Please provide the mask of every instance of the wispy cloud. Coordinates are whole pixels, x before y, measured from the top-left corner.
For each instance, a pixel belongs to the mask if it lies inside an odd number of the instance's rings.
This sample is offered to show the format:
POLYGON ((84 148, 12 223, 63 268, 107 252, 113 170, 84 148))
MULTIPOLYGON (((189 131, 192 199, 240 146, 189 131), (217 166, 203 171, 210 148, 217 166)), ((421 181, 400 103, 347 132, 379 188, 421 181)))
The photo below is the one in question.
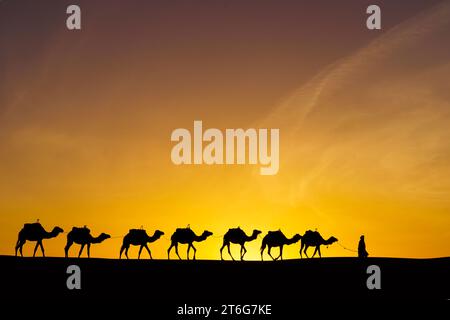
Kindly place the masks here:
POLYGON ((423 13, 400 24, 354 54, 339 61, 328 67, 295 92, 271 113, 265 121, 273 127, 278 126, 282 129, 282 160, 281 174, 290 175, 287 179, 290 183, 281 188, 294 201, 303 200, 318 190, 347 188, 357 194, 363 189, 376 194, 391 195, 396 194, 400 197, 418 197, 447 201, 450 191, 450 184, 446 178, 450 175, 450 162, 448 141, 450 137, 449 122, 450 102, 444 93, 450 76, 449 51, 445 44, 450 30, 450 2, 446 1, 423 13), (439 159, 439 169, 433 164, 439 159))

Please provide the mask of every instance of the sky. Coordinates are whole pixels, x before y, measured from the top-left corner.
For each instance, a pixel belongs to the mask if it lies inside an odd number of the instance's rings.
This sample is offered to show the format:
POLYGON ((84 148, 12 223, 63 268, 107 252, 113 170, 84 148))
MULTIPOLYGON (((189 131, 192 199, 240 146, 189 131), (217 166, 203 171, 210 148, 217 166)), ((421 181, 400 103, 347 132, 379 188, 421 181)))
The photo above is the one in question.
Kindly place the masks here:
MULTIPOLYGON (((2 1, 0 10, 0 254, 13 254, 17 235, 24 223, 39 220, 48 231, 58 225, 68 232, 74 226, 89 226, 94 236, 105 231, 114 237, 91 248, 91 256, 117 258, 122 237, 132 228, 145 228, 151 235, 157 228, 167 235, 150 245, 154 258, 165 258, 171 233, 178 227, 190 226, 197 234, 209 229, 215 235, 197 246, 199 259, 218 259, 223 234, 230 228, 239 226, 249 234, 255 229, 266 231, 280 229, 288 236, 316 229, 326 238, 334 235, 343 246, 355 249, 361 233, 365 235, 369 255, 384 257, 438 257, 450 255, 450 86, 448 81, 450 74, 450 1, 378 1, 382 11, 382 30, 368 30, 365 25, 367 1, 295 1, 281 0, 217 1, 77 1, 82 10, 82 31, 67 31, 65 8, 74 1, 2 1), (276 176, 260 176, 258 165, 176 166, 171 161, 171 132, 178 127, 192 130, 193 120, 202 120, 204 128, 280 128, 280 170, 276 176)), ((47 255, 62 257, 66 234, 44 242, 47 255)), ((336 244, 322 250, 323 256, 351 256, 355 254, 336 244)), ((259 259, 260 239, 247 244, 247 259, 259 259)), ((299 243, 284 248, 284 258, 298 258, 299 243)), ((24 255, 32 254, 32 244, 24 246, 24 255)), ((138 255, 135 247, 129 256, 138 255)))

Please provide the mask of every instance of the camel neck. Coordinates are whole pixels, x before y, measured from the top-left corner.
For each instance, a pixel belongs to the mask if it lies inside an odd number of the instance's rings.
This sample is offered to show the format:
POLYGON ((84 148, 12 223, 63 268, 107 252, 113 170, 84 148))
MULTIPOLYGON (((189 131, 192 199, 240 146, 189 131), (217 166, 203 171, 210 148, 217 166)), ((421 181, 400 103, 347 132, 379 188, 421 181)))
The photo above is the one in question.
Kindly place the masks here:
POLYGON ((286 244, 291 244, 296 242, 296 241, 295 237, 291 237, 293 238, 287 239, 286 244))
POLYGON ((99 237, 101 236, 96 237, 92 237, 91 235, 91 243, 99 243, 103 240, 99 237))
POLYGON ((57 233, 53 230, 50 232, 45 232, 45 233, 43 237, 44 239, 48 239, 53 238, 57 236, 57 233))
POLYGON ((194 241, 199 242, 204 241, 206 238, 206 236, 202 234, 202 235, 199 236, 195 235, 194 240, 194 241))
POLYGON ((246 240, 249 241, 255 240, 257 238, 257 234, 255 233, 253 233, 249 236, 246 235, 246 240))
POLYGON ((148 240, 151 242, 155 241, 159 239, 160 235, 159 235, 155 232, 152 236, 148 237, 148 240))

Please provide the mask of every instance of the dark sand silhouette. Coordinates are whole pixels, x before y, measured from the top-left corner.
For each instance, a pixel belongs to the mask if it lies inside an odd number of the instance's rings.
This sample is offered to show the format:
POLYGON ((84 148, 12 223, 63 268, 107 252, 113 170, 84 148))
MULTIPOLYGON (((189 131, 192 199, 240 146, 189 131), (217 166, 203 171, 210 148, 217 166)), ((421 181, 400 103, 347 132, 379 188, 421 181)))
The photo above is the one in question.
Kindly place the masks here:
MULTIPOLYGON (((319 302, 324 305, 328 302, 338 301, 350 306, 360 299, 375 302, 382 300, 402 301, 433 300, 444 301, 450 297, 450 258, 430 259, 369 258, 362 260, 356 257, 348 258, 331 258, 286 260, 277 262, 245 261, 241 263, 216 260, 177 261, 157 260, 139 260, 55 258, 17 258, 10 256, 0 256, 0 273, 8 276, 2 278, 3 303, 9 299, 13 301, 23 301, 24 293, 33 300, 44 300, 47 306, 51 306, 57 301, 65 301, 73 306, 90 301, 96 304, 103 300, 112 311, 123 306, 128 309, 131 303, 151 301, 152 313, 159 305, 193 303, 267 303, 279 305, 278 310, 286 308, 295 314, 299 312, 299 302, 319 302), (66 269, 71 264, 77 264, 81 270, 82 289, 78 291, 66 289, 65 282, 67 278, 66 269), (381 290, 368 290, 366 284, 368 276, 367 270, 368 265, 378 265, 381 270, 381 290), (117 306, 110 303, 117 302, 117 306)), ((164 314, 172 310, 164 307, 164 314)))

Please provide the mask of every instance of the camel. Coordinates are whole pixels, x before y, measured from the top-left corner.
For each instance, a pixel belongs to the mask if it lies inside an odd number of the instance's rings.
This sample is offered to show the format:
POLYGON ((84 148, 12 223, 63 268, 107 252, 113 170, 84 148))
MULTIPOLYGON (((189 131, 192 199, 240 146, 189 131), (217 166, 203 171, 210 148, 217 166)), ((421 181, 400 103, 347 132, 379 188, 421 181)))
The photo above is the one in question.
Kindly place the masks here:
POLYGON ((45 254, 42 242, 43 239, 48 239, 57 237, 60 233, 64 232, 62 228, 55 226, 51 232, 47 232, 40 223, 26 223, 20 231, 18 235, 18 239, 15 248, 15 256, 17 256, 17 251, 19 250, 21 256, 23 256, 22 251, 23 245, 28 241, 37 241, 33 254, 34 258, 38 247, 40 247, 42 252, 43 257, 45 257, 45 254))
POLYGON ((196 249, 193 245, 193 242, 201 242, 205 240, 214 233, 206 230, 201 234, 203 235, 198 236, 189 228, 177 228, 171 237, 171 244, 167 251, 168 253, 168 258, 170 261, 170 252, 173 246, 175 247, 175 251, 179 259, 182 260, 178 252, 178 243, 184 244, 188 244, 187 253, 187 260, 189 260, 189 254, 191 247, 194 251, 193 260, 197 259, 196 258, 196 249))
POLYGON ((325 245, 327 246, 332 244, 337 241, 338 241, 338 239, 332 236, 327 240, 323 239, 319 232, 315 231, 307 230, 309 231, 306 231, 301 240, 301 241, 300 255, 302 259, 302 252, 304 252, 306 256, 307 257, 308 257, 307 253, 307 249, 311 246, 316 248, 312 257, 314 257, 317 252, 321 258, 321 254, 320 247, 321 245, 325 245))
POLYGON ((260 248, 261 254, 261 260, 263 260, 263 254, 267 245, 269 255, 274 261, 279 259, 283 260, 282 256, 283 250, 284 245, 289 245, 297 242, 303 237, 296 233, 292 238, 288 239, 280 230, 276 231, 269 231, 267 235, 263 238, 262 243, 261 250, 260 248), (279 257, 275 258, 271 255, 271 251, 272 247, 280 247, 280 252, 279 257))
POLYGON ((145 230, 141 229, 130 229, 128 234, 124 237, 122 245, 120 250, 120 254, 119 259, 121 259, 122 254, 125 249, 125 255, 128 260, 128 252, 130 245, 140 246, 138 256, 139 260, 143 248, 145 248, 149 254, 151 260, 152 259, 152 255, 147 243, 151 243, 157 241, 160 237, 164 235, 164 232, 160 231, 161 230, 156 230, 152 236, 148 236, 145 230))
POLYGON ((247 242, 254 241, 261 232, 261 231, 254 229, 251 236, 247 236, 243 230, 239 227, 237 228, 232 228, 227 231, 223 238, 223 244, 220 250, 221 260, 223 260, 222 253, 223 250, 226 245, 229 254, 233 261, 235 260, 231 253, 230 248, 230 243, 239 244, 241 247, 240 254, 242 262, 244 257, 247 251, 244 245, 246 241, 247 242))
POLYGON ((110 234, 101 233, 98 237, 94 237, 90 234, 90 230, 86 227, 81 228, 73 227, 71 231, 67 235, 67 243, 64 249, 65 251, 65 256, 67 259, 69 250, 73 243, 81 245, 80 250, 78 254, 78 258, 80 257, 85 246, 87 245, 87 253, 88 259, 90 256, 90 248, 91 244, 100 243, 109 238, 110 238, 110 234))

